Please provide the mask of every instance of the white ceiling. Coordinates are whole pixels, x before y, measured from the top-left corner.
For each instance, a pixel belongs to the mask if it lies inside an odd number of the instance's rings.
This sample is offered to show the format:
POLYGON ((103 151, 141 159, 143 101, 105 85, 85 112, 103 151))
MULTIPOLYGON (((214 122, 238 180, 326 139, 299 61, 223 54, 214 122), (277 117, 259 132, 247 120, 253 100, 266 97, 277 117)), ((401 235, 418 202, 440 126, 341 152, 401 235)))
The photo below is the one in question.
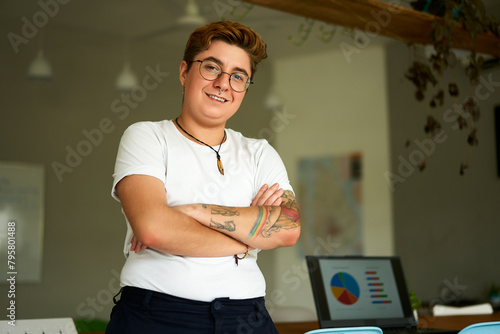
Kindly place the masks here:
MULTIPOLYGON (((47 29, 65 29, 99 34, 117 38, 142 39, 148 37, 148 41, 169 44, 184 43, 192 30, 192 26, 181 26, 175 22, 183 15, 187 0, 66 0, 68 4, 60 5, 56 14, 52 15, 47 25, 47 29)), ((298 47, 288 40, 290 36, 298 37, 300 26, 306 22, 304 18, 265 8, 254 6, 248 11, 250 5, 239 0, 196 0, 203 16, 209 21, 218 21, 225 10, 226 19, 237 20, 251 27, 261 34, 269 46, 276 44, 281 45, 273 52, 284 54, 288 52, 306 52, 328 47, 325 43, 318 41, 320 27, 325 25, 316 23, 308 41, 302 47, 298 47), (229 8, 234 8, 235 14, 230 13, 229 8), (244 18, 240 17, 248 10, 247 14, 244 18)), ((0 0, 0 17, 7 17, 22 24, 21 17, 32 18, 34 14, 41 10, 41 3, 57 3, 57 0, 0 0)), ((496 0, 483 0, 487 8, 487 14, 494 13, 496 17, 500 17, 500 2, 496 0)), ((410 0, 383 0, 407 7, 410 0)))
MULTIPOLYGON (((133 42, 140 42, 145 40, 170 45, 183 45, 196 26, 180 26, 176 20, 185 13, 186 0, 66 0, 67 4, 59 6, 57 14, 51 16, 48 23, 44 29, 46 39, 50 39, 50 30, 55 29, 63 29, 69 31, 93 33, 119 39, 129 39, 133 42)), ((196 0, 202 15, 208 22, 220 20, 224 13, 229 20, 237 20, 244 24, 249 25, 263 36, 268 45, 274 45, 274 40, 288 42, 288 36, 294 34, 304 19, 296 16, 244 3, 238 0, 196 0), (229 13, 231 8, 235 8, 235 14, 229 13), (244 19, 240 17, 250 8, 244 19)), ((56 3, 58 0, 0 0, 0 18, 8 18, 13 31, 18 32, 23 24, 21 19, 26 16, 31 22, 34 15, 41 10, 40 3, 56 3)), ((298 48, 290 43, 286 43, 288 47, 298 48)))
MULTIPOLYGON (((71 0, 67 5, 60 5, 59 12, 51 18, 48 27, 70 28, 92 32, 108 34, 123 35, 130 37, 135 37, 171 27, 175 24, 176 19, 184 14, 186 0, 71 0)), ((0 6, 0 15, 14 18, 29 17, 41 9, 38 0, 3 0, 0 6)), ((238 7, 249 6, 241 1, 233 0, 196 0, 204 17, 209 21, 218 21, 216 7, 221 8, 216 4, 225 4, 229 7, 228 3, 239 3, 238 7)), ((272 21, 280 13, 255 7, 250 12, 248 17, 257 18, 262 21, 272 21)), ((51 2, 45 0, 39 2, 51 2)))

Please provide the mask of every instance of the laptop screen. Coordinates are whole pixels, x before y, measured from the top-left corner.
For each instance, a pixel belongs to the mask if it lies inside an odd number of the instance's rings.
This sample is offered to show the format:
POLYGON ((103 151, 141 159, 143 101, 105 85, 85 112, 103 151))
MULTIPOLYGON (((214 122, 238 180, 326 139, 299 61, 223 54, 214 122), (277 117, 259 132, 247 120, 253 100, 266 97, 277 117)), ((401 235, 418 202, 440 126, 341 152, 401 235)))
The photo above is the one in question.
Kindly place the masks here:
POLYGON ((321 256, 306 256, 319 320, 322 327, 361 326, 397 327, 416 326, 400 261, 398 257, 343 257, 321 256))

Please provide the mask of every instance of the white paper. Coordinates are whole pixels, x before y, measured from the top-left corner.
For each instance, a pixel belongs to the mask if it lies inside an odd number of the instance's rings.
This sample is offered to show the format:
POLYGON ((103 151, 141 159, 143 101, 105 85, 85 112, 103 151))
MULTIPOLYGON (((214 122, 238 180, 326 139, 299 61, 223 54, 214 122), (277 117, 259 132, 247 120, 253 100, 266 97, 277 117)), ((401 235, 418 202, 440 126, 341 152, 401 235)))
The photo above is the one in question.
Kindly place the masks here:
POLYGON ((485 304, 471 305, 473 306, 456 307, 440 305, 435 305, 433 308, 433 316, 441 316, 462 315, 466 315, 489 314, 493 314, 493 309, 490 303, 483 303, 485 304))

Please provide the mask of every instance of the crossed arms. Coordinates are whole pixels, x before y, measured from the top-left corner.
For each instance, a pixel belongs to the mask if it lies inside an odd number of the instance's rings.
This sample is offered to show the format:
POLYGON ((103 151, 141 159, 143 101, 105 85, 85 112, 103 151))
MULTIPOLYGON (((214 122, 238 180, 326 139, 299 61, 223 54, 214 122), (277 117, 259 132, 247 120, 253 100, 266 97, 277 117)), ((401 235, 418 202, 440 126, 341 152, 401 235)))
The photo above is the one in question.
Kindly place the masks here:
POLYGON ((235 255, 246 252, 249 248, 270 249, 294 245, 300 234, 300 215, 294 195, 291 191, 281 191, 276 184, 271 187, 263 186, 249 207, 229 207, 207 204, 194 204, 169 207, 167 201, 163 182, 153 177, 144 175, 131 175, 121 180, 116 187, 123 208, 139 246, 132 246, 135 251, 148 247, 160 251, 183 256, 201 256, 206 257, 235 255))

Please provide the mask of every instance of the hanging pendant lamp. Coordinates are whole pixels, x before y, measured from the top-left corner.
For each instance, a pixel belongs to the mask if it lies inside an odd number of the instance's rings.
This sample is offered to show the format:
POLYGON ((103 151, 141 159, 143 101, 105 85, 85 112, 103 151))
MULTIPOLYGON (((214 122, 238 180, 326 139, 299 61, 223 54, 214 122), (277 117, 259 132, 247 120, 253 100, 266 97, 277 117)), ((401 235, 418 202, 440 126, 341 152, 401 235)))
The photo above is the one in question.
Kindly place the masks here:
POLYGON ((181 16, 178 20, 178 23, 182 25, 199 26, 203 25, 206 23, 206 19, 202 16, 201 17, 199 7, 195 1, 196 0, 188 0, 185 9, 185 15, 181 16))
POLYGON ((36 56, 29 66, 28 68, 27 75, 30 80, 47 81, 51 80, 53 75, 52 68, 50 64, 45 57, 43 50, 40 48, 36 56))
POLYGON ((124 63, 123 68, 116 80, 115 84, 116 90, 124 92, 129 92, 135 87, 139 85, 139 82, 136 75, 132 70, 130 64, 130 51, 131 47, 130 45, 130 41, 127 41, 124 37, 123 44, 123 55, 124 63))
POLYGON ((129 61, 125 61, 124 66, 122 70, 117 78, 115 85, 117 90, 124 92, 129 92, 135 87, 139 85, 138 80, 135 74, 131 70, 129 61))

